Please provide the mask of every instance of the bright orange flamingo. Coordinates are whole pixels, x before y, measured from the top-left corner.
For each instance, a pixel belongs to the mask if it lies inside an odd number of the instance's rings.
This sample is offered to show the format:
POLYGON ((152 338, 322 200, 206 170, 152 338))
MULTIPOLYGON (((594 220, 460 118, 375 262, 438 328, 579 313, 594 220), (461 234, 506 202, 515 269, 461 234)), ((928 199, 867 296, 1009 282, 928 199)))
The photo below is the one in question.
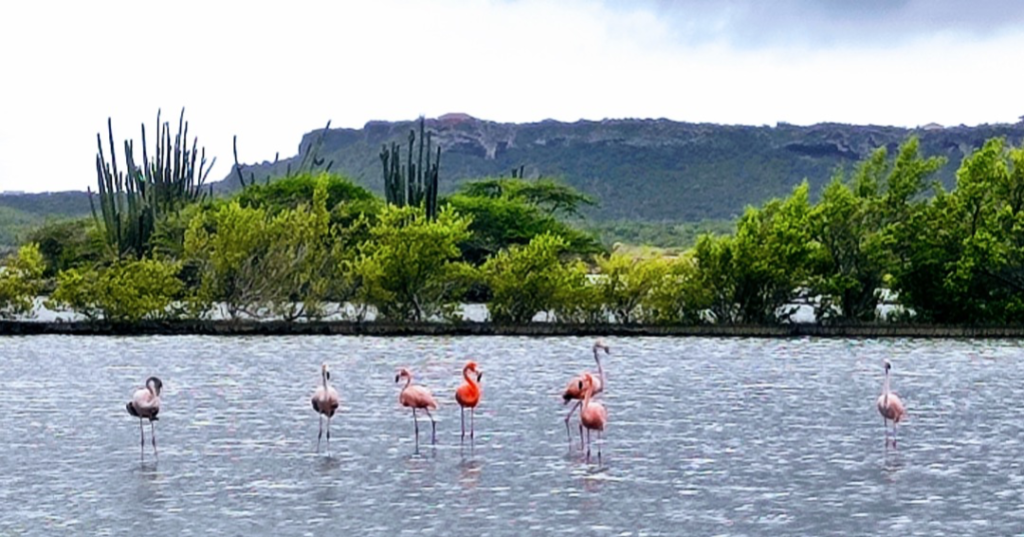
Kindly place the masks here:
POLYGON ((162 388, 162 381, 154 376, 147 379, 144 387, 134 391, 131 401, 127 403, 126 408, 131 416, 139 418, 140 422, 140 459, 144 460, 144 432, 142 420, 147 418, 151 426, 151 440, 155 457, 158 457, 154 426, 153 422, 158 420, 158 416, 161 404, 160 395, 162 388))
MULTIPOLYGON (((574 413, 580 405, 583 399, 583 392, 580 386, 583 378, 583 373, 581 375, 574 377, 569 381, 563 394, 563 398, 564 404, 568 404, 572 399, 576 401, 564 419, 568 438, 571 443, 571 431, 569 426, 569 422, 574 413)), ((603 339, 597 339, 593 346, 593 354, 598 370, 598 378, 594 378, 594 395, 602 393, 606 383, 606 379, 599 356, 599 350, 603 350, 605 353, 610 355, 610 349, 603 339)), ((580 424, 580 431, 581 449, 583 446, 583 428, 580 424)))
POLYGON ((595 378, 589 373, 584 373, 583 380, 579 382, 578 386, 580 390, 584 392, 584 397, 580 414, 580 421, 583 427, 587 428, 587 456, 589 460, 591 451, 590 446, 590 433, 592 430, 597 432, 598 440, 598 460, 601 456, 600 445, 601 437, 607 423, 608 418, 607 411, 602 404, 591 400, 592 399, 595 386, 595 378))
POLYGON ((320 442, 324 432, 323 421, 323 417, 327 416, 327 444, 328 454, 330 451, 330 421, 333 416, 339 407, 340 401, 338 393, 333 387, 329 385, 330 373, 327 364, 323 363, 321 367, 322 383, 315 391, 311 399, 311 403, 314 410, 319 414, 320 422, 320 428, 318 436, 317 451, 319 454, 320 446, 320 442))
POLYGON ((889 434, 888 427, 888 421, 892 419, 893 425, 893 437, 892 444, 894 448, 896 447, 897 433, 897 425, 902 420, 906 413, 904 404, 896 393, 890 391, 890 371, 892 367, 891 363, 887 360, 884 361, 885 374, 882 393, 877 400, 877 406, 878 410, 883 417, 883 423, 885 427, 886 443, 887 447, 889 434))
POLYGON ((404 407, 412 408, 413 415, 417 450, 418 448, 418 432, 417 409, 421 409, 427 414, 431 421, 432 427, 432 443, 436 443, 436 424, 429 410, 438 408, 436 401, 429 390, 422 386, 416 385, 412 385, 413 377, 412 373, 406 368, 402 368, 395 378, 395 383, 399 382, 402 378, 406 378, 406 383, 399 395, 399 402, 404 407))
POLYGON ((475 428, 474 421, 475 408, 478 404, 482 395, 482 389, 479 383, 482 377, 483 372, 478 369, 476 362, 472 361, 468 361, 465 365, 462 372, 465 382, 456 389, 455 398, 461 408, 462 434, 462 438, 464 441, 465 433, 465 412, 466 408, 470 408, 471 420, 471 425, 470 436, 473 440, 475 428), (470 376, 470 372, 475 373, 475 379, 470 376))

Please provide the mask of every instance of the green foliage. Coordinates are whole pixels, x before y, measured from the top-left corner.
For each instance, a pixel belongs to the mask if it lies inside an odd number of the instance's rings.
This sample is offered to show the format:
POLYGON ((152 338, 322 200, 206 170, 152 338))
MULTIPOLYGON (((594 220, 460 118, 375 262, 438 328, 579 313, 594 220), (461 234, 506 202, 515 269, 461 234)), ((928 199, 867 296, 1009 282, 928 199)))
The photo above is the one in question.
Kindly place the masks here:
MULTIPOLYGON (((279 180, 287 180, 304 175, 316 175, 329 173, 334 161, 325 162, 325 158, 320 156, 324 143, 324 139, 330 128, 331 121, 327 121, 325 128, 316 133, 315 139, 309 142, 304 149, 300 151, 300 157, 297 163, 291 158, 284 165, 284 171, 283 175, 271 173, 264 178, 264 184, 270 184, 273 177, 279 180)), ((258 185, 254 172, 250 170, 248 184, 243 173, 243 167, 238 161, 237 134, 233 139, 234 172, 243 190, 258 185)), ((279 155, 275 154, 275 159, 270 165, 272 171, 279 168, 279 155)))
POLYGON ((117 256, 133 256, 139 259, 150 252, 150 239, 160 218, 204 197, 203 184, 213 163, 207 168, 204 148, 197 152, 197 139, 193 140, 191 150, 187 145, 188 126, 182 109, 177 132, 172 146, 169 124, 165 122, 161 127, 159 110, 157 116, 158 135, 152 160, 147 153, 145 125, 142 126, 142 167, 136 166, 133 141, 124 141, 124 151, 127 169, 124 173, 118 168, 111 121, 108 117, 110 162, 105 157, 101 135, 97 133, 96 171, 100 212, 97 213, 90 190, 90 201, 95 219, 105 232, 106 243, 117 256))
POLYGON ((466 183, 460 191, 444 200, 462 214, 470 215, 473 220, 470 230, 472 234, 460 247, 467 262, 477 265, 483 263, 485 259, 510 246, 526 244, 535 237, 546 233, 559 236, 565 240, 567 252, 579 255, 602 253, 604 249, 593 234, 579 230, 556 218, 554 213, 571 213, 576 211, 578 206, 568 203, 570 199, 588 199, 570 188, 547 181, 537 188, 534 182, 516 179, 498 179, 466 183), (550 197, 543 196, 544 192, 551 193, 550 197))
POLYGON ((333 272, 342 259, 342 251, 334 240, 327 210, 327 182, 319 181, 314 191, 311 204, 301 204, 293 209, 284 209, 272 214, 262 207, 244 207, 237 200, 224 204, 208 214, 198 214, 192 220, 185 234, 184 257, 199 266, 200 296, 204 302, 221 302, 232 319, 243 315, 253 318, 280 317, 288 321, 304 318, 319 318, 325 314, 324 301, 339 289, 333 285, 333 272))
POLYGON ((940 189, 930 203, 921 203, 909 215, 904 224, 891 232, 891 246, 901 262, 895 265, 892 272, 892 286, 899 294, 900 302, 912 309, 919 320, 942 323, 1024 323, 1024 149, 1006 149, 1003 139, 993 139, 964 161, 957 175, 957 188, 949 194, 940 189))
MULTIPOLYGON (((535 236, 527 245, 513 245, 488 259, 481 268, 482 279, 492 292, 492 299, 488 304, 488 310, 492 321, 501 324, 521 324, 531 322, 535 314, 563 307, 569 315, 573 304, 566 305, 566 295, 572 295, 585 284, 586 274, 581 272, 579 265, 567 265, 562 263, 559 256, 566 250, 567 242, 562 237, 548 233, 535 236)), ((585 305, 590 301, 583 301, 582 309, 589 310, 585 305)))
POLYGON ((425 321, 436 317, 453 318, 458 305, 459 298, 473 280, 474 270, 458 260, 460 256, 458 244, 469 237, 470 218, 460 215, 450 207, 443 207, 434 220, 428 218, 423 207, 389 205, 379 214, 377 222, 369 228, 369 239, 361 244, 358 257, 351 263, 351 274, 359 283, 357 299, 360 303, 374 307, 381 318, 391 321, 425 321))
POLYGON ((611 254, 610 256, 599 258, 597 262, 602 277, 597 285, 600 290, 604 303, 617 322, 623 324, 636 323, 641 316, 641 305, 648 301, 652 291, 660 285, 668 277, 670 265, 665 258, 656 257, 638 258, 621 254, 611 254))
POLYGON ((585 206, 596 206, 597 202, 593 197, 585 194, 568 185, 550 178, 539 178, 533 181, 520 178, 490 178, 464 183, 460 189, 461 193, 473 197, 520 201, 537 208, 546 214, 554 216, 577 217, 582 216, 581 208, 585 206))
POLYGON ((33 310, 35 297, 39 295, 42 285, 41 281, 44 270, 45 262, 37 244, 31 243, 20 247, 17 254, 7 259, 0 269, 0 319, 9 319, 19 316, 30 314, 33 310))
POLYGON ((79 220, 56 221, 45 223, 28 233, 27 240, 38 245, 45 263, 44 278, 54 278, 59 272, 72 268, 100 263, 105 257, 106 248, 101 230, 97 228, 93 220, 89 218, 77 219, 79 220))
POLYGON ((664 272, 658 278, 653 278, 653 284, 648 292, 642 298, 639 311, 641 322, 657 324, 698 324, 706 321, 703 313, 711 308, 713 295, 712 290, 705 286, 699 277, 697 266, 693 257, 688 255, 670 260, 666 259, 652 259, 647 262, 655 265, 650 272, 664 272), (657 267, 657 263, 665 266, 657 267))
POLYGON ((681 252, 693 247, 700 235, 711 233, 716 234, 735 234, 735 220, 706 220, 698 222, 681 222, 677 221, 651 222, 624 220, 596 221, 590 220, 581 225, 583 229, 597 235, 604 246, 609 248, 636 247, 648 246, 668 249, 675 252, 681 252))
POLYGON ((135 322, 148 319, 164 319, 180 317, 185 311, 181 301, 185 300, 183 283, 176 277, 181 266, 179 262, 166 262, 154 259, 145 258, 137 260, 119 260, 107 267, 78 269, 74 268, 59 273, 57 287, 46 303, 47 307, 57 310, 71 310, 91 320, 103 319, 116 322, 135 322))
POLYGON ((787 200, 772 200, 759 209, 749 208, 739 221, 735 237, 701 237, 695 250, 699 277, 713 293, 711 312, 716 322, 770 324, 788 320, 795 310, 783 308, 797 296, 799 286, 805 281, 810 260, 815 253, 808 228, 809 204, 807 183, 802 183, 787 200))

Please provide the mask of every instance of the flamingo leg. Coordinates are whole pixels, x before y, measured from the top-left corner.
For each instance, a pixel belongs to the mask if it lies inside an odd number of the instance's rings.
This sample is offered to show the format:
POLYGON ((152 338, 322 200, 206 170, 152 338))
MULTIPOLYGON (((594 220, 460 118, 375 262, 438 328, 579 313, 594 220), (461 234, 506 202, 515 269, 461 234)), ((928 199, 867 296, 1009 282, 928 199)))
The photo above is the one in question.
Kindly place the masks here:
POLYGON ((464 440, 465 434, 465 407, 460 407, 461 429, 461 439, 464 440))
POLYGON ((897 438, 898 424, 894 419, 893 430, 893 440, 892 442, 894 450, 897 446, 897 438))
POLYGON ((601 446, 603 442, 602 439, 603 434, 601 430, 598 430, 597 435, 598 441, 597 443, 598 459, 599 464, 601 461, 601 446))
POLYGON ((323 435, 323 417, 321 414, 319 417, 319 428, 317 448, 317 453, 321 452, 320 451, 320 447, 321 439, 323 435))
POLYGON ((474 437, 475 429, 475 407, 471 407, 471 412, 470 410, 471 418, 471 428, 470 433, 471 441, 474 437))
POLYGON ((141 417, 139 422, 140 426, 140 460, 144 462, 144 431, 142 418, 141 417))
POLYGON ((432 443, 436 444, 436 422, 427 408, 424 408, 424 410, 427 414, 431 421, 432 429, 432 443))
POLYGON ((329 415, 327 418, 327 428, 326 432, 327 442, 327 450, 329 456, 330 454, 330 421, 331 419, 329 415))
POLYGON ((153 422, 151 419, 150 423, 151 427, 151 440, 154 451, 154 457, 158 458, 158 454, 155 433, 155 427, 153 422))
MULTIPOLYGON (((588 460, 588 462, 591 455, 590 429, 588 428, 586 431, 586 455, 588 460)), ((581 438, 582 440, 582 435, 581 438)))
POLYGON ((567 437, 571 444, 571 430, 569 424, 569 422, 572 417, 574 413, 581 404, 578 399, 573 405, 568 413, 565 418, 565 422, 567 434, 567 437))

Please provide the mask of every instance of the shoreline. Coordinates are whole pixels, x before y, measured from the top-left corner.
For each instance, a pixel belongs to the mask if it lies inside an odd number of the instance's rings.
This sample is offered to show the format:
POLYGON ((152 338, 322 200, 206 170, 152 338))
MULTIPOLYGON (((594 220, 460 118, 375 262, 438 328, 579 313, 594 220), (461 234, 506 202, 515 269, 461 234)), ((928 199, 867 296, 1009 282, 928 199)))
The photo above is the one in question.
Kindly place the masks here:
POLYGON ((602 336, 787 338, 809 337, 876 338, 960 338, 965 339, 1024 338, 1024 325, 1010 326, 964 326, 897 324, 822 325, 808 323, 798 323, 775 325, 639 325, 599 324, 585 325, 541 322, 522 325, 497 325, 487 322, 436 323, 432 322, 406 323, 337 321, 301 322, 265 321, 254 322, 182 320, 178 321, 144 321, 135 323, 8 321, 0 321, 0 336, 55 335, 98 336, 188 335, 244 336, 321 335, 402 336, 602 336))

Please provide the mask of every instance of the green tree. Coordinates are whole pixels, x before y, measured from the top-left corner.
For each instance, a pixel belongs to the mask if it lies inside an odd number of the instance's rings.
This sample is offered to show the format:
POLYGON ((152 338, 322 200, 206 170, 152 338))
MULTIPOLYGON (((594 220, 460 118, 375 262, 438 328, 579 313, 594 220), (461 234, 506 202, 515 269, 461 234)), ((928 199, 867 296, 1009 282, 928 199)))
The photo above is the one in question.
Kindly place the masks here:
POLYGON ((703 236, 698 242, 695 251, 699 277, 712 294, 710 311, 716 322, 767 324, 788 320, 796 310, 783 308, 796 298, 800 287, 805 283, 815 246, 811 240, 808 223, 809 210, 809 185, 805 181, 785 200, 773 199, 760 208, 748 208, 738 222, 736 235, 732 237, 703 236))
POLYGON ((314 190, 311 204, 302 204, 293 209, 284 209, 272 215, 262 207, 244 207, 236 200, 221 206, 210 214, 202 213, 193 218, 185 235, 185 257, 200 267, 200 294, 206 301, 223 303, 229 316, 236 319, 243 315, 254 318, 274 316, 290 321, 302 318, 319 318, 325 314, 325 301, 336 288, 333 284, 335 267, 341 260, 342 251, 333 236, 326 205, 327 195, 326 184, 322 183, 314 190))
POLYGON ((389 205, 378 215, 378 220, 369 229, 369 239, 360 245, 358 255, 350 264, 351 275, 358 281, 357 300, 362 304, 374 307, 381 318, 394 321, 425 321, 437 316, 452 319, 458 307, 458 300, 473 278, 472 268, 459 261, 460 253, 457 245, 468 238, 471 220, 459 214, 449 206, 442 207, 435 220, 427 218, 422 207, 410 206, 400 207, 389 205))
POLYGON ((27 237, 27 242, 37 244, 45 262, 44 278, 54 278, 61 271, 76 267, 91 265, 101 262, 105 256, 105 243, 101 232, 90 218, 49 222, 31 231, 27 237))
POLYGON ((163 319, 179 317, 184 313, 184 286, 177 276, 180 266, 180 262, 164 262, 156 259, 145 258, 138 260, 118 260, 108 267, 72 269, 60 272, 57 287, 46 303, 49 308, 57 310, 71 310, 91 320, 103 319, 118 322, 135 322, 147 319, 163 319))
POLYGON ((18 316, 30 314, 34 308, 34 300, 41 290, 41 280, 45 266, 44 260, 37 244, 31 243, 19 248, 17 254, 7 259, 0 271, 0 319, 10 319, 18 316))
POLYGON ((957 174, 957 188, 949 194, 940 188, 930 203, 922 203, 900 228, 894 229, 890 236, 893 249, 900 262, 892 271, 892 284, 902 304, 912 309, 919 320, 942 323, 1016 323, 1024 321, 1024 295, 1022 285, 1024 273, 1024 155, 1020 149, 1006 149, 1003 139, 993 139, 964 160, 957 174))
POLYGON ((640 320, 645 323, 664 324, 698 324, 705 321, 704 312, 712 307, 712 292, 700 280, 695 259, 690 255, 685 255, 672 260, 664 260, 665 266, 657 271, 664 273, 659 277, 654 279, 654 284, 642 300, 640 306, 640 320))
POLYGON ((562 306, 567 310, 571 310, 567 303, 567 293, 580 288, 583 284, 578 266, 568 266, 560 261, 560 256, 566 249, 566 239, 553 234, 545 233, 535 237, 526 245, 513 245, 488 259, 481 268, 482 278, 491 291, 492 299, 488 304, 489 315, 493 322, 501 324, 523 324, 531 322, 536 314, 547 311, 552 311, 562 306))
POLYGON ((601 277, 598 284, 604 303, 617 322, 623 324, 631 324, 636 322, 642 317, 642 305, 649 300, 650 295, 669 275, 670 264, 667 259, 659 257, 645 257, 637 258, 622 254, 612 254, 597 259, 601 277))

